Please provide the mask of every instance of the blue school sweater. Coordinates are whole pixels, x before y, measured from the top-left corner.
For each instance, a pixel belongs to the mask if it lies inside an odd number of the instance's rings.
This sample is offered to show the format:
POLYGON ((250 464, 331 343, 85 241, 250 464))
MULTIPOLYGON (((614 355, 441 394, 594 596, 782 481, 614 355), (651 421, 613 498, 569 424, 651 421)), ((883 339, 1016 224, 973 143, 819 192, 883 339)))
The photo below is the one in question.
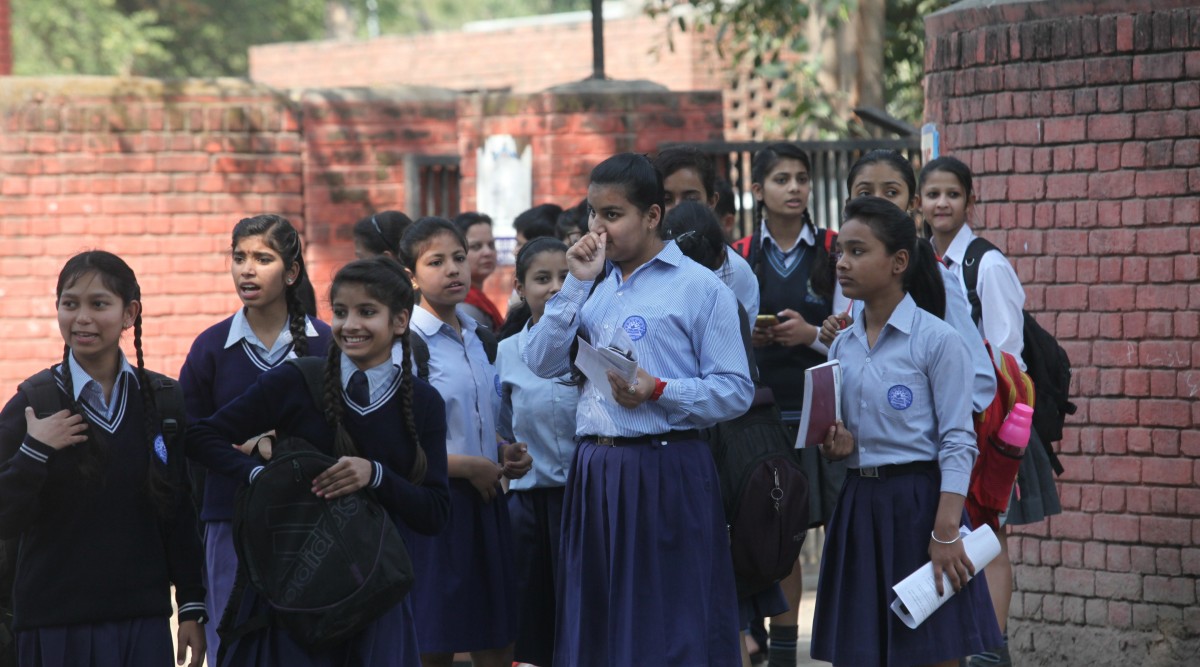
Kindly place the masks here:
MULTIPOLYGON (((193 424, 213 414, 221 407, 239 396, 266 370, 272 367, 247 346, 241 344, 225 347, 233 320, 232 316, 206 330, 195 339, 180 373, 180 383, 183 389, 188 420, 193 424)), ((233 518, 236 482, 222 475, 208 475, 205 480, 204 501, 200 519, 204 521, 229 521, 233 518)), ((308 338, 308 355, 325 357, 331 337, 330 327, 325 323, 310 317, 309 322, 316 328, 318 336, 308 338)), ((257 432, 226 445, 240 444, 257 432)), ((282 358, 275 366, 284 363, 282 358)))
MULTIPOLYGON (((428 470, 423 484, 415 484, 406 479, 416 454, 403 424, 397 387, 370 412, 362 414, 344 404, 343 424, 363 457, 377 464, 373 476, 376 497, 392 517, 402 534, 408 529, 427 536, 437 534, 445 526, 449 513, 449 497, 447 471, 445 407, 440 395, 429 383, 418 377, 414 379, 413 412, 421 447, 426 453, 428 470)), ((227 404, 210 417, 199 421, 188 431, 188 454, 214 472, 226 476, 235 487, 249 480, 252 472, 261 464, 230 447, 229 442, 242 442, 251 436, 272 429, 301 436, 322 451, 331 454, 334 432, 318 406, 314 405, 300 370, 292 364, 285 363, 257 377, 241 396, 227 404)))
MULTIPOLYGON (((185 489, 177 497, 176 510, 169 519, 162 519, 147 493, 146 482, 152 454, 146 439, 142 396, 136 382, 125 382, 124 398, 116 398, 112 433, 89 419, 89 442, 57 451, 26 434, 25 396, 19 392, 0 412, 0 507, 0 539, 21 538, 14 588, 14 626, 15 630, 169 616, 171 612, 170 585, 175 584, 181 620, 196 620, 204 615, 204 589, 201 576, 203 557, 191 502, 185 489), (102 446, 106 452, 96 479, 85 481, 78 467, 84 448, 102 446)), ((63 404, 71 404, 64 390, 63 404)))

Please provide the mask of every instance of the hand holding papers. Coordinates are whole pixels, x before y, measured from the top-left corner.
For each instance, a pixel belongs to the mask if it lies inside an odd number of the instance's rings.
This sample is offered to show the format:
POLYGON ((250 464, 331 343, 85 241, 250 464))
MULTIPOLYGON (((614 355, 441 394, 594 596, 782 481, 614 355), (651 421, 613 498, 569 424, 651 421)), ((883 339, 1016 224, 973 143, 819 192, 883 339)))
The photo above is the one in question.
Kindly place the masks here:
MULTIPOLYGON (((943 574, 943 594, 938 596, 933 575, 932 563, 927 563, 892 588, 898 597, 889 607, 908 627, 914 629, 931 615, 955 593, 948 577, 943 574)), ((972 532, 965 528, 960 529, 965 550, 977 573, 982 571, 1000 552, 999 542, 991 528, 986 524, 972 532)))
POLYGON ((635 379, 638 366, 636 359, 631 352, 625 353, 611 346, 598 348, 594 347, 581 337, 578 337, 578 348, 575 364, 590 382, 602 387, 608 385, 607 371, 611 370, 615 372, 628 384, 633 384, 635 379))

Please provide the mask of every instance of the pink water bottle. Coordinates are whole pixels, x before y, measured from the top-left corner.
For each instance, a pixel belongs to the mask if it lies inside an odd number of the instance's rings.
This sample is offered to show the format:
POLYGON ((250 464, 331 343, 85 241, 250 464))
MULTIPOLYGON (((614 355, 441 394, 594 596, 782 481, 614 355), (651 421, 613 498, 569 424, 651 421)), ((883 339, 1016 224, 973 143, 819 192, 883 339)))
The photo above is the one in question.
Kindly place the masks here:
POLYGON ((1002 444, 1002 449, 1013 458, 1019 458, 1023 455, 1030 440, 1033 411, 1031 407, 1021 403, 1016 403, 998 431, 997 437, 1002 444))

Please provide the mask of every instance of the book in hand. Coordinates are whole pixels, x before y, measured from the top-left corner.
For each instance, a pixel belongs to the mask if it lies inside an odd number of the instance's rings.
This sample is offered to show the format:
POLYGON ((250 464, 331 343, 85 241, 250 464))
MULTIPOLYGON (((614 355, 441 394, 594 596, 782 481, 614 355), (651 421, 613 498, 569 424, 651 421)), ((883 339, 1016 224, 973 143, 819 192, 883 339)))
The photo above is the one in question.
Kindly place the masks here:
POLYGON ((806 369, 802 414, 795 447, 798 449, 824 442, 830 428, 841 420, 841 376, 840 363, 837 359, 806 369))

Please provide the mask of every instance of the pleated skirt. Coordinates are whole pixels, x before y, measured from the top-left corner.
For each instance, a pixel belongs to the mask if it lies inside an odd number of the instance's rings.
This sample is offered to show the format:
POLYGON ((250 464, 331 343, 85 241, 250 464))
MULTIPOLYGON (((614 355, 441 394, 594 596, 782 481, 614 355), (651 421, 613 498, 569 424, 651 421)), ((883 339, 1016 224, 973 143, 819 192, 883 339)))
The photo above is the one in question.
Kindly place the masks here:
MULTIPOLYGON (((814 659, 849 666, 885 665, 899 667, 934 663, 977 653, 1002 643, 982 568, 964 589, 960 591, 916 629, 910 629, 888 608, 896 596, 891 587, 929 561, 928 547, 940 496, 940 472, 932 470, 878 479, 867 479, 849 475, 827 529, 818 587, 810 653, 814 659)), ((965 511, 961 523, 967 524, 965 511)))
POLYGON ((577 667, 629 665, 724 667, 740 664, 737 604, 729 545, 715 467, 707 443, 694 441, 607 447, 585 440, 576 451, 564 501, 555 665, 577 667))
POLYGON ((125 667, 164 667, 175 664, 170 618, 164 617, 146 617, 113 622, 37 628, 18 632, 17 643, 19 667, 112 667, 118 665, 125 667))
POLYGON ((556 595, 555 584, 559 569, 559 550, 561 541, 564 486, 514 491, 507 493, 508 510, 511 518, 517 577, 516 587, 519 612, 518 633, 514 650, 514 661, 545 667, 551 666, 554 653, 554 636, 556 624, 556 595))

